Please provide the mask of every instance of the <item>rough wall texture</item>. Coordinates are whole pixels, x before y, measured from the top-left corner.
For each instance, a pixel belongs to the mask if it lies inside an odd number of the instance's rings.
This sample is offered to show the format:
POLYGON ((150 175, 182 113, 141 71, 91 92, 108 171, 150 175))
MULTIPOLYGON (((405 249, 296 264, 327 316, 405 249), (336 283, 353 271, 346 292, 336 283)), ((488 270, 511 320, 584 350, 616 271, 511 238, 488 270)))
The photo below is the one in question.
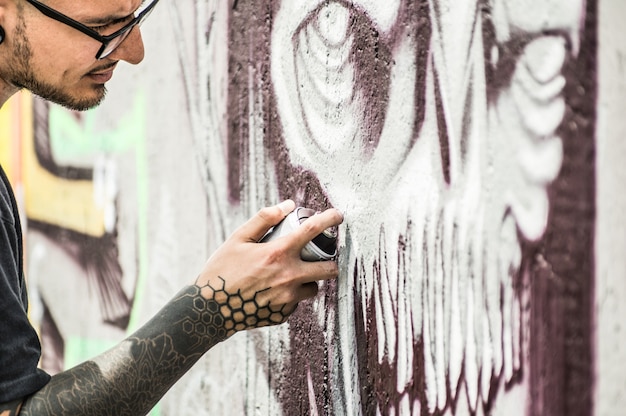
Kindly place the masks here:
POLYGON ((447 414, 550 415, 620 414, 626 404, 622 323, 624 286, 624 198, 619 194, 626 182, 622 164, 626 151, 618 133, 625 130, 620 111, 626 85, 619 16, 626 17, 624 5, 608 0, 482 0, 236 1, 198 0, 162 3, 142 29, 148 56, 138 68, 120 67, 103 106, 79 115, 24 96, 3 108, 3 159, 21 193, 28 222, 28 258, 33 320, 41 329, 45 352, 42 365, 52 373, 87 358, 111 345, 151 316, 183 284, 192 281, 207 256, 239 224, 261 207, 287 197, 312 208, 338 207, 347 218, 340 230, 340 278, 322 286, 318 299, 302 304, 288 325, 241 334, 212 350, 164 399, 153 413, 167 415, 436 415, 447 414))

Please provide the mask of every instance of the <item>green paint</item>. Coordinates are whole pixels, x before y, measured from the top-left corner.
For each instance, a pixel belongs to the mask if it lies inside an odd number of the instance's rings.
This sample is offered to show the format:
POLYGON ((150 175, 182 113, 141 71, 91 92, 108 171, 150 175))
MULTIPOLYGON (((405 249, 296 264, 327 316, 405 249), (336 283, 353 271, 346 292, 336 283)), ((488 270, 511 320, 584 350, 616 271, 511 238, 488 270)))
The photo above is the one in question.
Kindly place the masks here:
MULTIPOLYGON (((88 360, 102 353, 116 345, 118 341, 99 339, 94 339, 75 337, 70 337, 65 339, 64 349, 65 353, 64 358, 66 368, 71 368, 88 360)), ((158 416, 162 413, 159 404, 157 404, 149 413, 150 416, 158 416)))
POLYGON ((144 299, 144 287, 147 276, 148 253, 147 244, 148 226, 147 221, 148 199, 148 165, 145 142, 146 138, 146 94, 143 88, 139 88, 127 113, 110 129, 102 130, 96 121, 101 116, 102 108, 97 108, 82 113, 78 116, 62 107, 57 105, 49 105, 49 124, 51 145, 55 159, 59 164, 63 161, 88 160, 100 154, 118 154, 132 151, 135 155, 137 189, 138 255, 138 272, 136 290, 128 331, 132 332, 137 326, 144 299))
POLYGON ((139 120, 144 120, 145 104, 144 93, 138 93, 128 111, 112 129, 103 130, 96 122, 103 110, 98 108, 84 112, 79 116, 57 105, 50 105, 49 110, 49 130, 51 146, 55 159, 60 164, 65 164, 69 161, 84 160, 103 153, 108 154, 123 153, 137 147, 144 139, 144 123, 140 123, 139 120))
POLYGON ((128 111, 112 129, 102 130, 96 122, 104 108, 97 108, 81 113, 78 117, 75 112, 71 112, 60 106, 52 104, 49 108, 49 130, 51 146, 56 161, 61 164, 65 161, 85 160, 100 154, 116 154, 134 151, 136 158, 137 202, 138 240, 138 273, 134 305, 128 330, 131 331, 136 327, 144 297, 143 290, 146 278, 148 252, 147 247, 148 172, 145 141, 146 113, 146 94, 144 88, 139 88, 128 111))
POLYGON ((92 359, 96 356, 104 352, 118 343, 118 341, 70 336, 64 339, 64 360, 65 368, 71 368, 88 360, 92 359))
POLYGON ((137 194, 138 252, 138 272, 136 288, 133 306, 127 331, 132 332, 137 329, 141 316, 142 307, 145 297, 144 289, 147 283, 148 259, 148 226, 149 188, 148 161, 146 146, 145 129, 146 123, 145 94, 141 94, 141 99, 140 101, 143 111, 141 112, 142 140, 138 142, 135 149, 136 159, 137 183, 137 194))
MULTIPOLYGON (((56 162, 81 160, 89 163, 91 159, 100 154, 110 155, 134 152, 135 156, 137 191, 137 215, 138 273, 134 302, 129 325, 127 329, 128 334, 133 333, 141 319, 142 306, 145 299, 144 290, 147 278, 148 262, 148 247, 147 243, 148 229, 147 219, 149 182, 146 143, 146 96, 144 88, 139 88, 127 113, 111 129, 101 130, 96 122, 102 109, 95 109, 82 113, 80 117, 59 106, 51 105, 49 109, 49 118, 50 140, 56 162)), ((112 342, 95 339, 79 338, 70 338, 66 340, 66 352, 65 363, 68 368, 91 358, 112 346, 112 342)), ((160 412, 158 405, 149 415, 158 416, 160 412)))

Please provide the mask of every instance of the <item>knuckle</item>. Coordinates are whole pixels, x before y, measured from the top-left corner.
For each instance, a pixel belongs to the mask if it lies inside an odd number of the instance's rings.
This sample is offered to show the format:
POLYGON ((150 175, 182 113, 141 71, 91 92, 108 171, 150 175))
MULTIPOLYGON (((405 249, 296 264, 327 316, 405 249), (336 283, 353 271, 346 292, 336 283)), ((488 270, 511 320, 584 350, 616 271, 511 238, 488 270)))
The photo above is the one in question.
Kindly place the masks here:
POLYGON ((279 308, 276 306, 277 309, 283 310, 284 306, 292 303, 298 300, 296 289, 284 287, 282 288, 277 288, 277 289, 274 295, 274 298, 271 304, 276 305, 283 305, 279 308))
POLYGON ((343 222, 344 218, 344 217, 343 213, 336 209, 333 209, 332 211, 337 222, 339 223, 343 222))
POLYGON ((325 273, 331 276, 337 276, 339 272, 339 268, 336 262, 332 261, 326 261, 322 263, 325 267, 325 273))
POLYGON ((265 208, 261 208, 258 212, 257 215, 267 221, 271 221, 276 215, 276 211, 275 207, 263 207, 265 208))
POLYGON ((311 221, 311 219, 308 220, 303 222, 301 225, 302 228, 305 233, 310 234, 316 233, 321 230, 319 226, 315 221, 311 221))
POLYGON ((285 262, 286 254, 286 250, 284 246, 277 241, 276 244, 272 244, 271 248, 267 252, 264 258, 264 264, 267 266, 277 264, 282 264, 285 262))
POLYGON ((299 296, 298 292, 299 291, 294 288, 292 288, 292 289, 288 291, 286 295, 287 295, 284 303, 287 304, 291 304, 298 301, 299 300, 299 296))

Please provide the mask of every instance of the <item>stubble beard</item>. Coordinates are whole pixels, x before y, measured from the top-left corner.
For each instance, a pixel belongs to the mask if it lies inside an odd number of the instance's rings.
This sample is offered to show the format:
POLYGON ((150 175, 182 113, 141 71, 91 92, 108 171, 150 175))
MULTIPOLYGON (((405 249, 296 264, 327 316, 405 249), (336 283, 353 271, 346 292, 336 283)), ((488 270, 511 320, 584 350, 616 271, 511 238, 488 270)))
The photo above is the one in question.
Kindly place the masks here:
POLYGON ((13 62, 9 66, 10 70, 5 79, 20 89, 26 89, 30 91, 34 94, 44 99, 58 104, 72 110, 79 111, 84 111, 98 106, 102 101, 106 94, 106 89, 104 85, 94 86, 95 96, 86 98, 84 97, 77 97, 65 91, 60 87, 55 86, 40 79, 35 73, 32 68, 31 61, 33 53, 30 44, 26 35, 26 25, 20 9, 18 16, 18 23, 16 27, 13 43, 13 62))

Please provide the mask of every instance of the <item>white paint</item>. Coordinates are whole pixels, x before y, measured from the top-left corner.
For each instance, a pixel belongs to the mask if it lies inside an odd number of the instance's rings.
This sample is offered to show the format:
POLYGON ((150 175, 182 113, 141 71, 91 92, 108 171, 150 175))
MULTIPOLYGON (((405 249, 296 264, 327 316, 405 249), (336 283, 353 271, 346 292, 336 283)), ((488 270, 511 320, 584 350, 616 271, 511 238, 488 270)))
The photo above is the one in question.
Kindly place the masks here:
MULTIPOLYGON (((325 61, 302 60, 305 55, 311 60, 311 55, 326 56, 327 51, 312 53, 310 40, 319 28, 311 25, 305 29, 308 36, 305 44, 302 32, 298 34, 300 43, 291 41, 299 25, 313 7, 298 8, 295 2, 284 2, 277 13, 272 38, 272 78, 287 143, 293 163, 315 171, 324 185, 330 188, 332 193, 342 199, 335 204, 347 210, 362 210, 362 204, 355 205, 355 200, 369 199, 366 194, 354 198, 354 192, 374 193, 383 191, 401 164, 412 137, 410 133, 414 116, 412 110, 414 97, 401 93, 412 86, 415 80, 414 61, 412 51, 415 47, 412 40, 404 37, 402 44, 398 46, 397 61, 390 76, 394 79, 385 127, 376 151, 367 164, 363 163, 363 148, 359 141, 360 130, 364 126, 362 97, 352 74, 353 70, 350 64, 343 65, 339 73, 332 70, 336 65, 326 68, 325 61), (325 100, 328 89, 341 97, 353 97, 351 102, 338 108, 331 106, 320 106, 325 100), (317 89, 313 88, 316 84, 312 79, 327 86, 317 89)), ((343 43, 351 43, 348 37, 343 43)), ((316 36, 325 37, 322 32, 316 36)))
POLYGON ((312 416, 319 416, 319 411, 318 413, 317 406, 315 396, 315 390, 309 366, 307 364, 306 370, 307 386, 308 390, 309 408, 309 414, 312 416))
MULTIPOLYGON (((331 348, 329 392, 337 415, 360 415, 361 399, 357 367, 354 304, 360 304, 366 316, 373 318, 378 332, 377 361, 397 364, 396 390, 403 395, 399 403, 379 404, 378 413, 421 414, 422 409, 452 411, 444 408, 448 400, 458 399, 457 414, 482 413, 481 400, 489 395, 488 375, 502 376, 493 414, 525 414, 523 403, 529 400, 524 385, 504 390, 504 384, 524 365, 524 340, 518 337, 525 324, 519 300, 510 283, 521 264, 519 233, 529 241, 539 239, 544 234, 549 208, 545 189, 558 173, 564 153, 561 139, 554 132, 563 117, 562 71, 567 44, 559 36, 540 36, 520 56, 510 88, 504 87, 494 104, 485 100, 484 54, 480 23, 473 16, 477 2, 438 1, 441 18, 433 23, 432 53, 427 64, 426 122, 418 132, 412 131, 415 120, 416 51, 419 42, 396 25, 402 1, 353 1, 354 2, 282 1, 272 23, 271 74, 279 115, 292 163, 315 172, 335 206, 346 213, 346 226, 341 231, 337 309, 318 299, 313 306, 331 348), (347 20, 355 8, 386 36, 398 29, 389 81, 389 105, 378 110, 387 112, 379 143, 370 158, 359 142, 367 126, 362 110, 365 100, 351 54, 355 39, 347 20), (441 91, 450 155, 451 183, 445 184, 436 122, 435 88, 441 91), (424 368, 427 402, 409 401, 414 368, 424 368), (398 261, 398 236, 408 238, 405 261, 398 261), (415 340, 424 340, 424 359, 413 362, 415 340), (357 261, 366 269, 352 282, 352 270, 357 261), (382 260, 380 280, 372 270, 374 260, 382 260), (367 315, 367 306, 375 303, 378 312, 374 317, 367 315), (470 121, 465 138, 461 123, 467 113, 470 121), (406 236, 407 220, 411 220, 412 234, 406 236), (296 34, 302 22, 310 23, 296 34)), ((249 162, 242 206, 232 208, 226 195, 227 159, 225 153, 228 55, 227 47, 229 2, 199 0, 183 3, 168 2, 160 25, 145 26, 146 40, 153 35, 173 43, 164 49, 176 50, 176 71, 166 72, 168 81, 173 73, 185 81, 181 88, 158 84, 181 109, 171 120, 152 120, 156 154, 163 141, 172 139, 189 148, 179 154, 194 162, 199 183, 187 172, 185 192, 200 194, 207 206, 199 204, 181 208, 174 192, 179 184, 166 181, 162 163, 155 163, 153 189, 166 186, 151 201, 162 208, 149 212, 158 223, 187 214, 189 219, 154 226, 151 275, 164 292, 193 278, 177 256, 189 255, 187 249, 209 254, 231 229, 267 201, 275 202, 278 187, 263 147, 264 110, 266 104, 253 76, 249 78, 249 162), (194 238, 193 245, 177 234, 175 225, 192 223, 207 240, 194 238), (182 136, 193 136, 188 146, 182 136)), ((626 244, 623 240, 624 199, 620 194, 626 175, 620 167, 625 155, 619 114, 608 113, 623 108, 623 58, 618 31, 613 25, 604 32, 607 42, 600 79, 621 81, 603 84, 599 125, 598 275, 598 415, 623 408, 626 383, 620 367, 613 363, 625 361, 620 317, 625 314, 620 300, 626 292, 616 279, 625 274, 619 259, 626 244)), ((281 415, 283 412, 267 369, 283 370, 290 354, 288 325, 237 336, 214 349, 163 401, 164 414, 281 415), (201 406, 191 406, 191 399, 201 397, 201 406)), ((502 43, 521 30, 536 34, 547 27, 565 29, 576 43, 583 3, 494 0, 493 20, 502 43)), ((319 411, 314 401, 315 386, 307 375, 311 411, 319 411)), ((151 71, 162 71, 163 54, 151 61, 151 71)), ((620 16, 602 2, 604 20, 620 16)), ((165 100, 149 102, 162 117, 165 100)), ((162 292, 155 292, 148 309, 161 303, 162 292)), ((502 58, 496 48, 490 51, 490 64, 502 58)), ((42 251, 35 252, 32 259, 38 264, 42 251)))
POLYGON ((95 206, 99 208, 103 209, 104 223, 104 228, 107 233, 112 233, 117 223, 116 200, 118 196, 118 186, 119 180, 117 176, 116 164, 114 160, 104 155, 99 155, 95 160, 93 168, 93 195, 95 206))
MULTIPOLYGON (((392 48, 393 62, 389 80, 389 102, 380 141, 370 157, 364 156, 359 129, 364 123, 359 107, 360 80, 354 77, 353 63, 348 58, 353 39, 345 24, 347 5, 327 5, 337 11, 337 33, 327 24, 309 25, 296 31, 314 9, 284 2, 276 15, 272 41, 272 78, 285 139, 293 163, 316 172, 335 206, 345 211, 350 231, 351 262, 364 261, 364 276, 359 276, 357 289, 364 308, 370 300, 375 305, 379 363, 389 360, 400 367, 412 353, 412 338, 423 338, 427 405, 430 412, 446 408, 448 383, 454 392, 463 375, 469 409, 475 410, 490 393, 490 377, 502 374, 509 381, 521 366, 520 302, 511 285, 520 265, 518 230, 529 240, 540 239, 545 229, 549 210, 546 186, 557 176, 563 156, 561 139, 554 135, 564 113, 562 66, 566 56, 566 44, 561 36, 540 36, 526 46, 516 66, 511 87, 505 86, 494 103, 487 103, 481 20, 475 18, 476 3, 453 8, 447 2, 430 3, 433 22, 432 59, 427 70, 426 118, 414 144, 409 148, 411 128, 416 117, 413 112, 415 83, 414 40, 402 34, 392 48), (435 87, 440 91, 448 136, 451 185, 444 185, 435 109, 435 87), (405 232, 407 217, 412 221, 411 249, 407 264, 400 267, 395 258, 398 236, 405 232), (369 228, 372 223, 385 225, 382 239, 369 228), (380 276, 372 272, 373 258, 381 261, 380 276), (406 278, 411 282, 402 296, 398 292, 406 278), (462 128, 468 112, 470 123, 462 128)), ((396 381, 400 393, 410 381, 407 370, 400 370, 396 381)), ((518 20, 501 22, 500 26, 520 28, 518 20)), ((508 20, 509 8, 496 15, 508 20)), ((378 18, 368 14, 374 25, 378 18)))
POLYGON ((596 130, 597 149, 596 158, 597 192, 596 196, 595 275, 596 279, 595 296, 595 353, 596 363, 594 371, 595 385, 594 399, 595 414, 601 416, 618 415, 626 406, 626 374, 623 364, 626 360, 626 328, 624 324, 626 291, 626 263, 623 256, 626 251, 626 222, 623 217, 626 210, 626 199, 623 194, 626 184, 626 140, 626 127, 623 111, 626 106, 626 46, 624 42, 624 23, 626 16, 626 3, 618 1, 600 1, 598 16, 598 114, 596 130))
POLYGON ((577 51, 579 44, 579 34, 583 21, 585 13, 585 0, 494 0, 501 4, 506 14, 506 20, 509 32, 521 31, 531 33, 539 33, 550 30, 561 30, 566 31, 571 39, 575 51, 577 51))

